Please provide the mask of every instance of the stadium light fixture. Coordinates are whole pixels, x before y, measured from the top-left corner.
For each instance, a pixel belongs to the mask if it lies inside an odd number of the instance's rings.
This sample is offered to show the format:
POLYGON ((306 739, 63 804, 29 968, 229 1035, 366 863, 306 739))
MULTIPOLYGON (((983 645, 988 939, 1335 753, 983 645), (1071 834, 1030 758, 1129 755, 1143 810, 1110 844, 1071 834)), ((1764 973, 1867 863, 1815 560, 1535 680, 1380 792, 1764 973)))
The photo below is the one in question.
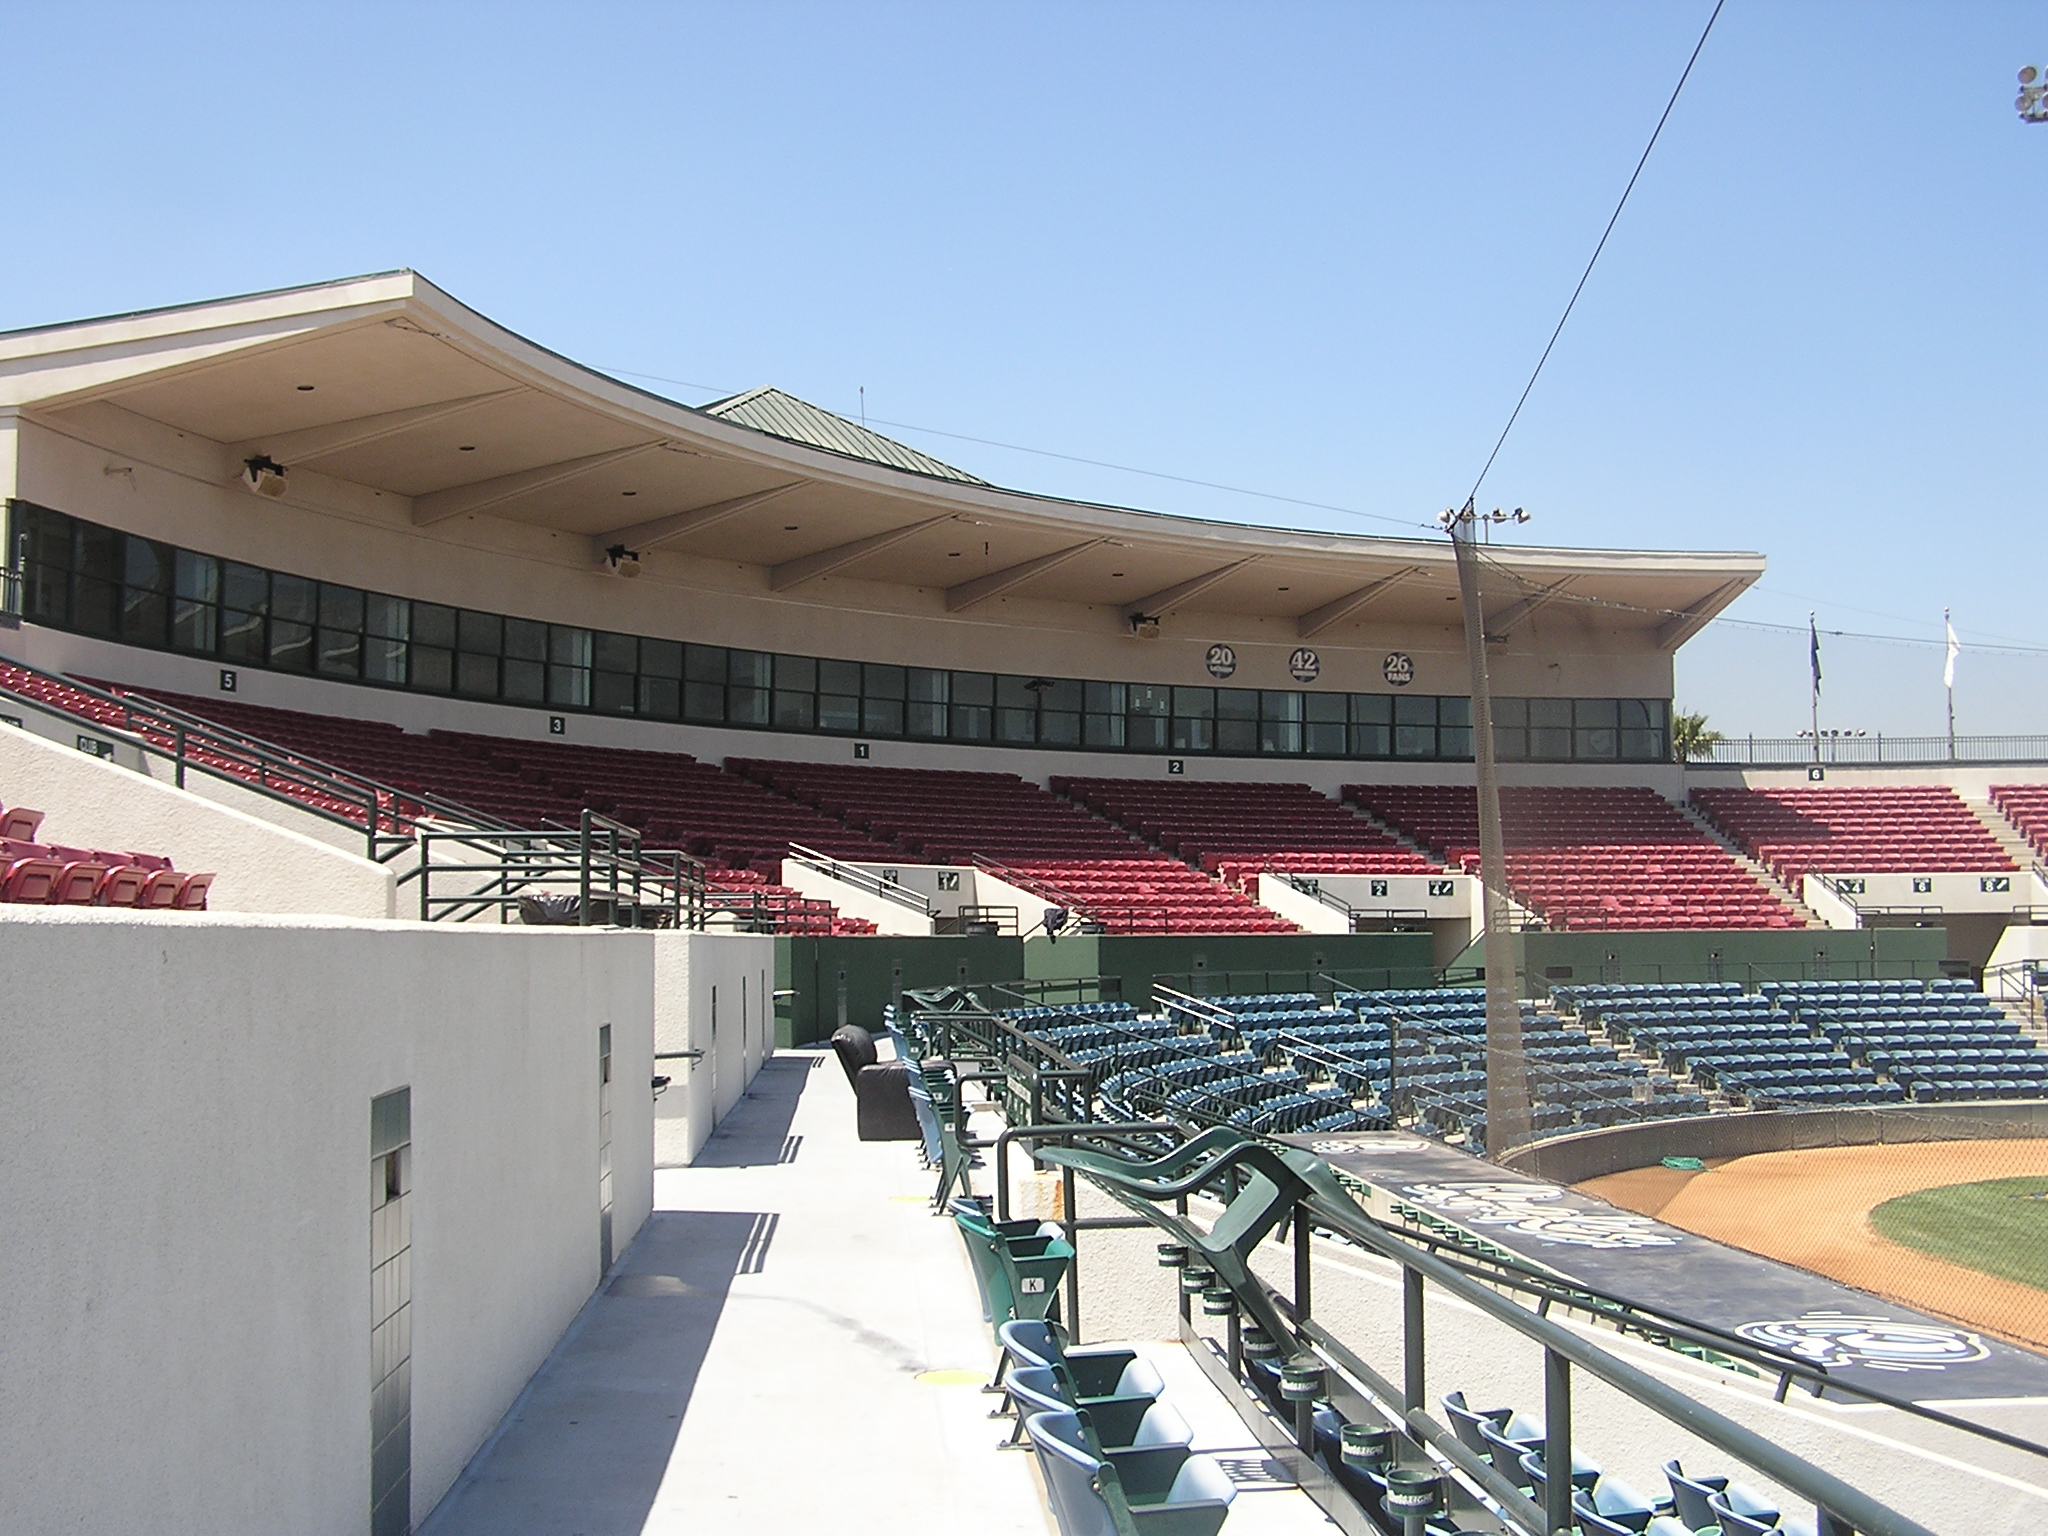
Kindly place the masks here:
POLYGON ((2015 105, 2021 120, 2028 123, 2048 123, 2048 74, 2039 67, 2031 64, 2021 68, 2018 74, 2019 90, 2015 105))
POLYGON ((287 469, 266 454, 256 454, 244 461, 242 480, 246 488, 259 495, 273 499, 284 496, 287 489, 287 469))

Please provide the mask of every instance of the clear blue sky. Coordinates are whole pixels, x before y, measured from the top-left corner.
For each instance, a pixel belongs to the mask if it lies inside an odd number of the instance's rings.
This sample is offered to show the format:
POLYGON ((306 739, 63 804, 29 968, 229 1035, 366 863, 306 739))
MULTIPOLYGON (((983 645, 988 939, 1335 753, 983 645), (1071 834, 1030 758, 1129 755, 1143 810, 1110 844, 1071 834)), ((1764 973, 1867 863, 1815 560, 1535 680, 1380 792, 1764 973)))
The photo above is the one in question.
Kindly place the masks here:
MULTIPOLYGON (((1560 311, 1709 12, 1694 1, 1647 5, 1120 5, 9 7, 7 238, 0 248, 0 326, 18 326, 407 266, 538 342, 690 401, 768 381, 851 416, 861 409, 901 438, 1007 485, 1200 515, 1391 533, 1464 498, 1560 311), (990 440, 1352 509, 1315 510, 960 440, 990 440)), ((1678 697, 1731 732, 1790 733, 1806 723, 1806 612, 1830 629, 1937 640, 1944 604, 1960 630, 1959 728, 2048 732, 2048 655, 1990 655, 1999 643, 2048 648, 2039 615, 2048 434, 2048 126, 2022 126, 2013 108, 2017 67, 2048 60, 2048 12, 2037 5, 1829 5, 1730 0, 1592 281, 1480 499, 1532 510, 1531 542, 1762 550, 1772 571, 1733 616, 1803 633, 1715 625, 1681 654, 1678 697)), ((1827 638, 1823 727, 1933 733, 1942 725, 1940 648, 1827 638)))

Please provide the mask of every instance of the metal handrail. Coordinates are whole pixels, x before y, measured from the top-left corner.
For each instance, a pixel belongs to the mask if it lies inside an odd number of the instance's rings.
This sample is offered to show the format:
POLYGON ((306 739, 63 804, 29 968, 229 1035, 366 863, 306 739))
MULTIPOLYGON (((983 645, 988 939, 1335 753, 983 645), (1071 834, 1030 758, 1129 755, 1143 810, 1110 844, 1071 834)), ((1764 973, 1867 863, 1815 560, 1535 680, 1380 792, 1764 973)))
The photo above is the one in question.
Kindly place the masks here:
MULTIPOLYGON (((1723 1354, 1778 1377, 1777 1399, 1783 1401, 1790 1382, 1799 1382, 1817 1397, 1829 1390, 1842 1391, 2046 1457, 2047 1446, 1832 1376, 1825 1367, 1681 1314, 1562 1277, 1491 1245, 1476 1247, 1473 1238, 1448 1238, 1402 1230, 1405 1240, 1458 1250, 1463 1257, 1447 1261, 1475 1279, 1532 1297, 1541 1316, 1560 1305, 1660 1342, 1678 1341, 1723 1354), (1484 1274, 1471 1266, 1475 1255, 1490 1268, 1484 1274)), ((1149 1136, 1165 1127, 1205 1129, 1230 1124, 1227 1114, 1215 1114, 1193 1105, 1173 1106, 1162 1119, 1137 1123, 1092 1119, 1092 1104, 1079 1117, 1047 1121, 1050 1098, 1036 1085, 1030 1093, 1029 1121, 1034 1130, 1063 1126, 1075 1133, 1111 1137, 1142 1132, 1149 1136)), ((1004 1053, 1004 1067, 1018 1064, 1018 1055, 1035 1053, 1061 1062, 1058 1078, 1088 1080, 1097 1076, 1093 1068, 1077 1066, 1057 1048, 986 1014, 978 1017, 1000 1033, 1032 1047, 1032 1053, 1004 1053)), ((1244 1137, 1292 1152, 1300 1150, 1272 1135, 1236 1127, 1244 1137)), ((1238 1103, 1201 1085, 1187 1085, 1187 1090, 1235 1109, 1238 1103)), ((954 1027, 976 1016, 948 1013, 931 1017, 954 1027)), ((1116 1021, 1080 1019, 1091 1026, 1116 1032, 1116 1021)), ((1156 1048, 1171 1041, 1134 1038, 1134 1043, 1156 1048)))
MULTIPOLYGON (((1296 1282, 1293 1303, 1249 1270, 1245 1282, 1258 1291, 1259 1310, 1284 1310, 1301 1345, 1363 1386, 1375 1409, 1495 1498, 1513 1525, 1537 1533, 1570 1524, 1570 1478, 1552 1475, 1548 1508, 1540 1508, 1519 1491, 1511 1500, 1474 1455, 1461 1454, 1453 1433, 1423 1407, 1422 1339, 1424 1282, 1436 1286, 1540 1346, 1546 1355, 1546 1465, 1563 1468, 1571 1459, 1570 1371, 1585 1370, 1657 1414, 1809 1501, 1823 1512, 1823 1529, 1836 1533, 1852 1528, 1866 1536, 1933 1536, 1928 1530, 1841 1480, 1572 1332, 1377 1221, 1347 1198, 1339 1202, 1326 1192, 1333 1171, 1323 1164, 1324 1183, 1311 1182, 1295 1206, 1296 1282), (1406 1387, 1396 1390, 1309 1312, 1305 1232, 1319 1228, 1398 1266, 1403 1274, 1406 1387)), ((1084 1168, 1079 1174, 1126 1208, 1190 1247, 1201 1235, 1188 1218, 1084 1168)), ((1958 1419, 1954 1428, 1983 1429, 1958 1419)), ((1302 1413, 1299 1432, 1306 1436, 1307 1414, 1302 1413)), ((2048 1447, 2021 1446, 2048 1455, 2048 1447)), ((1917 1407, 1899 1399, 1903 1411, 1917 1407)))
POLYGON ((1942 736, 1886 736, 1880 732, 1867 737, 1759 737, 1723 738, 1686 766, 1796 767, 1878 765, 1925 766, 2048 762, 2048 735, 1980 735, 1949 738, 1942 736))
POLYGON ((1379 908, 1358 906, 1322 887, 1320 875, 1272 870, 1263 870, 1260 875, 1276 876, 1296 891, 1343 915, 1354 924, 1360 917, 1390 921, 1427 921, 1430 915, 1426 909, 1379 908))
POLYGON ((0 663, 0 695, 173 765, 174 781, 182 789, 188 772, 193 770, 365 834, 369 857, 384 862, 412 843, 404 828, 427 815, 478 828, 506 826, 482 812, 421 792, 402 789, 154 701, 106 689, 10 658, 0 663), (122 713, 118 726, 14 685, 4 669, 15 669, 122 713), (291 792, 294 788, 361 808, 347 815, 291 792), (208 752, 255 774, 254 778, 206 758, 208 752), (151 740, 152 731, 168 741, 151 740))
POLYGON ((809 869, 855 887, 865 893, 904 907, 928 918, 934 914, 929 899, 871 872, 842 862, 807 846, 790 842, 784 862, 792 860, 809 869))

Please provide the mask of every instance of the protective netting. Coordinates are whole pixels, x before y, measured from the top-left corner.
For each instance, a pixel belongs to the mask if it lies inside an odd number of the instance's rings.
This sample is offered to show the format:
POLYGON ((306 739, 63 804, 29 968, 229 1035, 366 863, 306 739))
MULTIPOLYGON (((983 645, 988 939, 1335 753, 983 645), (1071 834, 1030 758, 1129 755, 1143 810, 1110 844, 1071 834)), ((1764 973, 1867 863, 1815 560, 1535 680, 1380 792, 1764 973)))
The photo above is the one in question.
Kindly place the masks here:
POLYGON ((1922 1311, 2034 1347, 2048 1347, 2048 1137, 2048 1105, 1909 1107, 1750 1117, 1759 1151, 1699 1158, 1700 1167, 1656 1165, 1591 1180, 1579 1187, 1672 1225, 1792 1264, 1922 1311))

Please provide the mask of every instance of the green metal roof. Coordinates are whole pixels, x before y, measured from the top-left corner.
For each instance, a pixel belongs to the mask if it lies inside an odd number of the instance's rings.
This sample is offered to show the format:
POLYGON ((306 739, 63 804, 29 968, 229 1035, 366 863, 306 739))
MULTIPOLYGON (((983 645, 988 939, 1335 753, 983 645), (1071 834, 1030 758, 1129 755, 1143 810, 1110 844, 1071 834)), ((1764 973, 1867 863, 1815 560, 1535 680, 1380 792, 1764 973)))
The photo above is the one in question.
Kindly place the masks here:
POLYGON ((775 388, 763 386, 700 407, 706 414, 789 441, 901 470, 967 484, 988 485, 986 481, 775 388))

